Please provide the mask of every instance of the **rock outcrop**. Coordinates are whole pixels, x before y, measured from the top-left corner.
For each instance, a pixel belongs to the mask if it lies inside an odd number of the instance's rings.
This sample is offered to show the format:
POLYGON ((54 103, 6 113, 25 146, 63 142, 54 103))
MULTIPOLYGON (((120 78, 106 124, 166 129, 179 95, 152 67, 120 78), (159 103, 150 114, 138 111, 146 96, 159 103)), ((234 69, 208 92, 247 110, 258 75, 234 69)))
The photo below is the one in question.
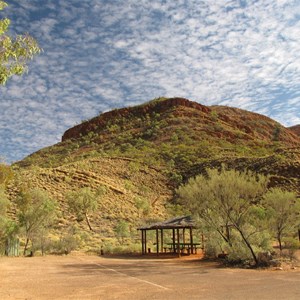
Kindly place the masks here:
POLYGON ((69 139, 75 139, 85 135, 92 131, 105 127, 110 120, 120 118, 125 118, 131 116, 135 116, 137 117, 146 115, 148 113, 162 113, 168 110, 173 107, 183 106, 184 107, 189 107, 194 109, 199 110, 205 113, 210 113, 211 109, 207 107, 196 102, 191 101, 184 98, 170 98, 163 101, 152 101, 146 104, 132 107, 117 109, 104 113, 99 116, 75 126, 69 129, 64 133, 62 137, 62 141, 65 141, 69 139))

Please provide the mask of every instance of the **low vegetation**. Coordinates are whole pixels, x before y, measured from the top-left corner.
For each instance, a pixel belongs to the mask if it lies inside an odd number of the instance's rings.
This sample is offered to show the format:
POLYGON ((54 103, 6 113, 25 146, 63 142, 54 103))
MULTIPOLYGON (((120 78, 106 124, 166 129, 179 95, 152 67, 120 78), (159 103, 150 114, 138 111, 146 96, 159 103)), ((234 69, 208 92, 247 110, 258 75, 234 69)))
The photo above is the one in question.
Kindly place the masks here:
POLYGON ((182 186, 177 189, 179 203, 189 209, 190 213, 194 215, 199 222, 199 226, 208 238, 207 243, 210 252, 219 253, 227 253, 229 261, 245 261, 249 260, 254 261, 255 265, 262 263, 259 259, 259 253, 272 251, 272 243, 275 237, 278 240, 280 249, 282 252, 282 240, 286 239, 296 239, 297 230, 300 226, 299 216, 300 212, 300 202, 295 193, 287 192, 278 188, 268 190, 268 177, 248 171, 239 172, 235 170, 225 170, 224 167, 220 170, 214 169, 206 170, 206 174, 198 176, 189 180, 187 184, 182 186))

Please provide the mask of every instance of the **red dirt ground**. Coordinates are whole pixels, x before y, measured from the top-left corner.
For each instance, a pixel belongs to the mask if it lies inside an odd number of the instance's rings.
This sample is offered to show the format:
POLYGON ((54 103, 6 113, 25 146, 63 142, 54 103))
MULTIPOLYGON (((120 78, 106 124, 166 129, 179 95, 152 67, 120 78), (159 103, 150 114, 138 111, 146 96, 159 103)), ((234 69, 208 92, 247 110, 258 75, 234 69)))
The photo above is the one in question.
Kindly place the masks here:
POLYGON ((37 257, 27 258, 23 257, 15 258, 0 257, 0 300, 15 299, 130 299, 221 299, 291 299, 300 299, 300 264, 297 269, 281 270, 251 270, 222 268, 218 263, 203 261, 196 259, 187 259, 169 258, 163 259, 139 257, 116 258, 92 256, 77 254, 78 255, 37 257))

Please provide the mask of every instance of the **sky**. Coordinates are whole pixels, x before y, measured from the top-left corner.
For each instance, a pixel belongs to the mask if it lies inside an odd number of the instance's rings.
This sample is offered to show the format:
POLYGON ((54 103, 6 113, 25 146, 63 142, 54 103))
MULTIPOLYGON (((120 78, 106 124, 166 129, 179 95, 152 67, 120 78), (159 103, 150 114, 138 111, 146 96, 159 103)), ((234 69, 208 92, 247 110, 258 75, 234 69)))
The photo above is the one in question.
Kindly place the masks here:
POLYGON ((11 19, 10 35, 28 33, 36 38, 43 50, 29 65, 29 71, 21 77, 15 76, 4 86, 0 86, 0 156, 8 163, 16 161, 42 148, 60 142, 64 131, 73 126, 111 109, 140 104, 160 96, 187 98, 205 105, 223 105, 241 108, 266 115, 286 126, 300 125, 300 0, 292 0, 124 0, 7 0, 9 7, 0 12, 0 18, 7 17, 11 19))

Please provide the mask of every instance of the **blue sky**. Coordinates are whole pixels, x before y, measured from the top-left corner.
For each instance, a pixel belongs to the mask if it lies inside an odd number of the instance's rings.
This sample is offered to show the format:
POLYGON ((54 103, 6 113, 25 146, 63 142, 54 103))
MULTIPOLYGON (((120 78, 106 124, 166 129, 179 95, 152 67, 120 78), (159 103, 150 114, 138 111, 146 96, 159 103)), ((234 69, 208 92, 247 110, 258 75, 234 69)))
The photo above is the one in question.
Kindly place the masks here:
POLYGON ((300 124, 300 0, 163 0, 33 0, 7 1, 10 5, 0 14, 11 19, 11 34, 28 32, 37 39, 44 52, 31 62, 28 74, 11 79, 5 87, 0 87, 0 155, 8 162, 16 161, 41 148, 59 142, 64 131, 86 119, 113 108, 136 105, 160 96, 180 96, 207 105, 224 105, 236 107, 264 114, 287 126, 300 124))

